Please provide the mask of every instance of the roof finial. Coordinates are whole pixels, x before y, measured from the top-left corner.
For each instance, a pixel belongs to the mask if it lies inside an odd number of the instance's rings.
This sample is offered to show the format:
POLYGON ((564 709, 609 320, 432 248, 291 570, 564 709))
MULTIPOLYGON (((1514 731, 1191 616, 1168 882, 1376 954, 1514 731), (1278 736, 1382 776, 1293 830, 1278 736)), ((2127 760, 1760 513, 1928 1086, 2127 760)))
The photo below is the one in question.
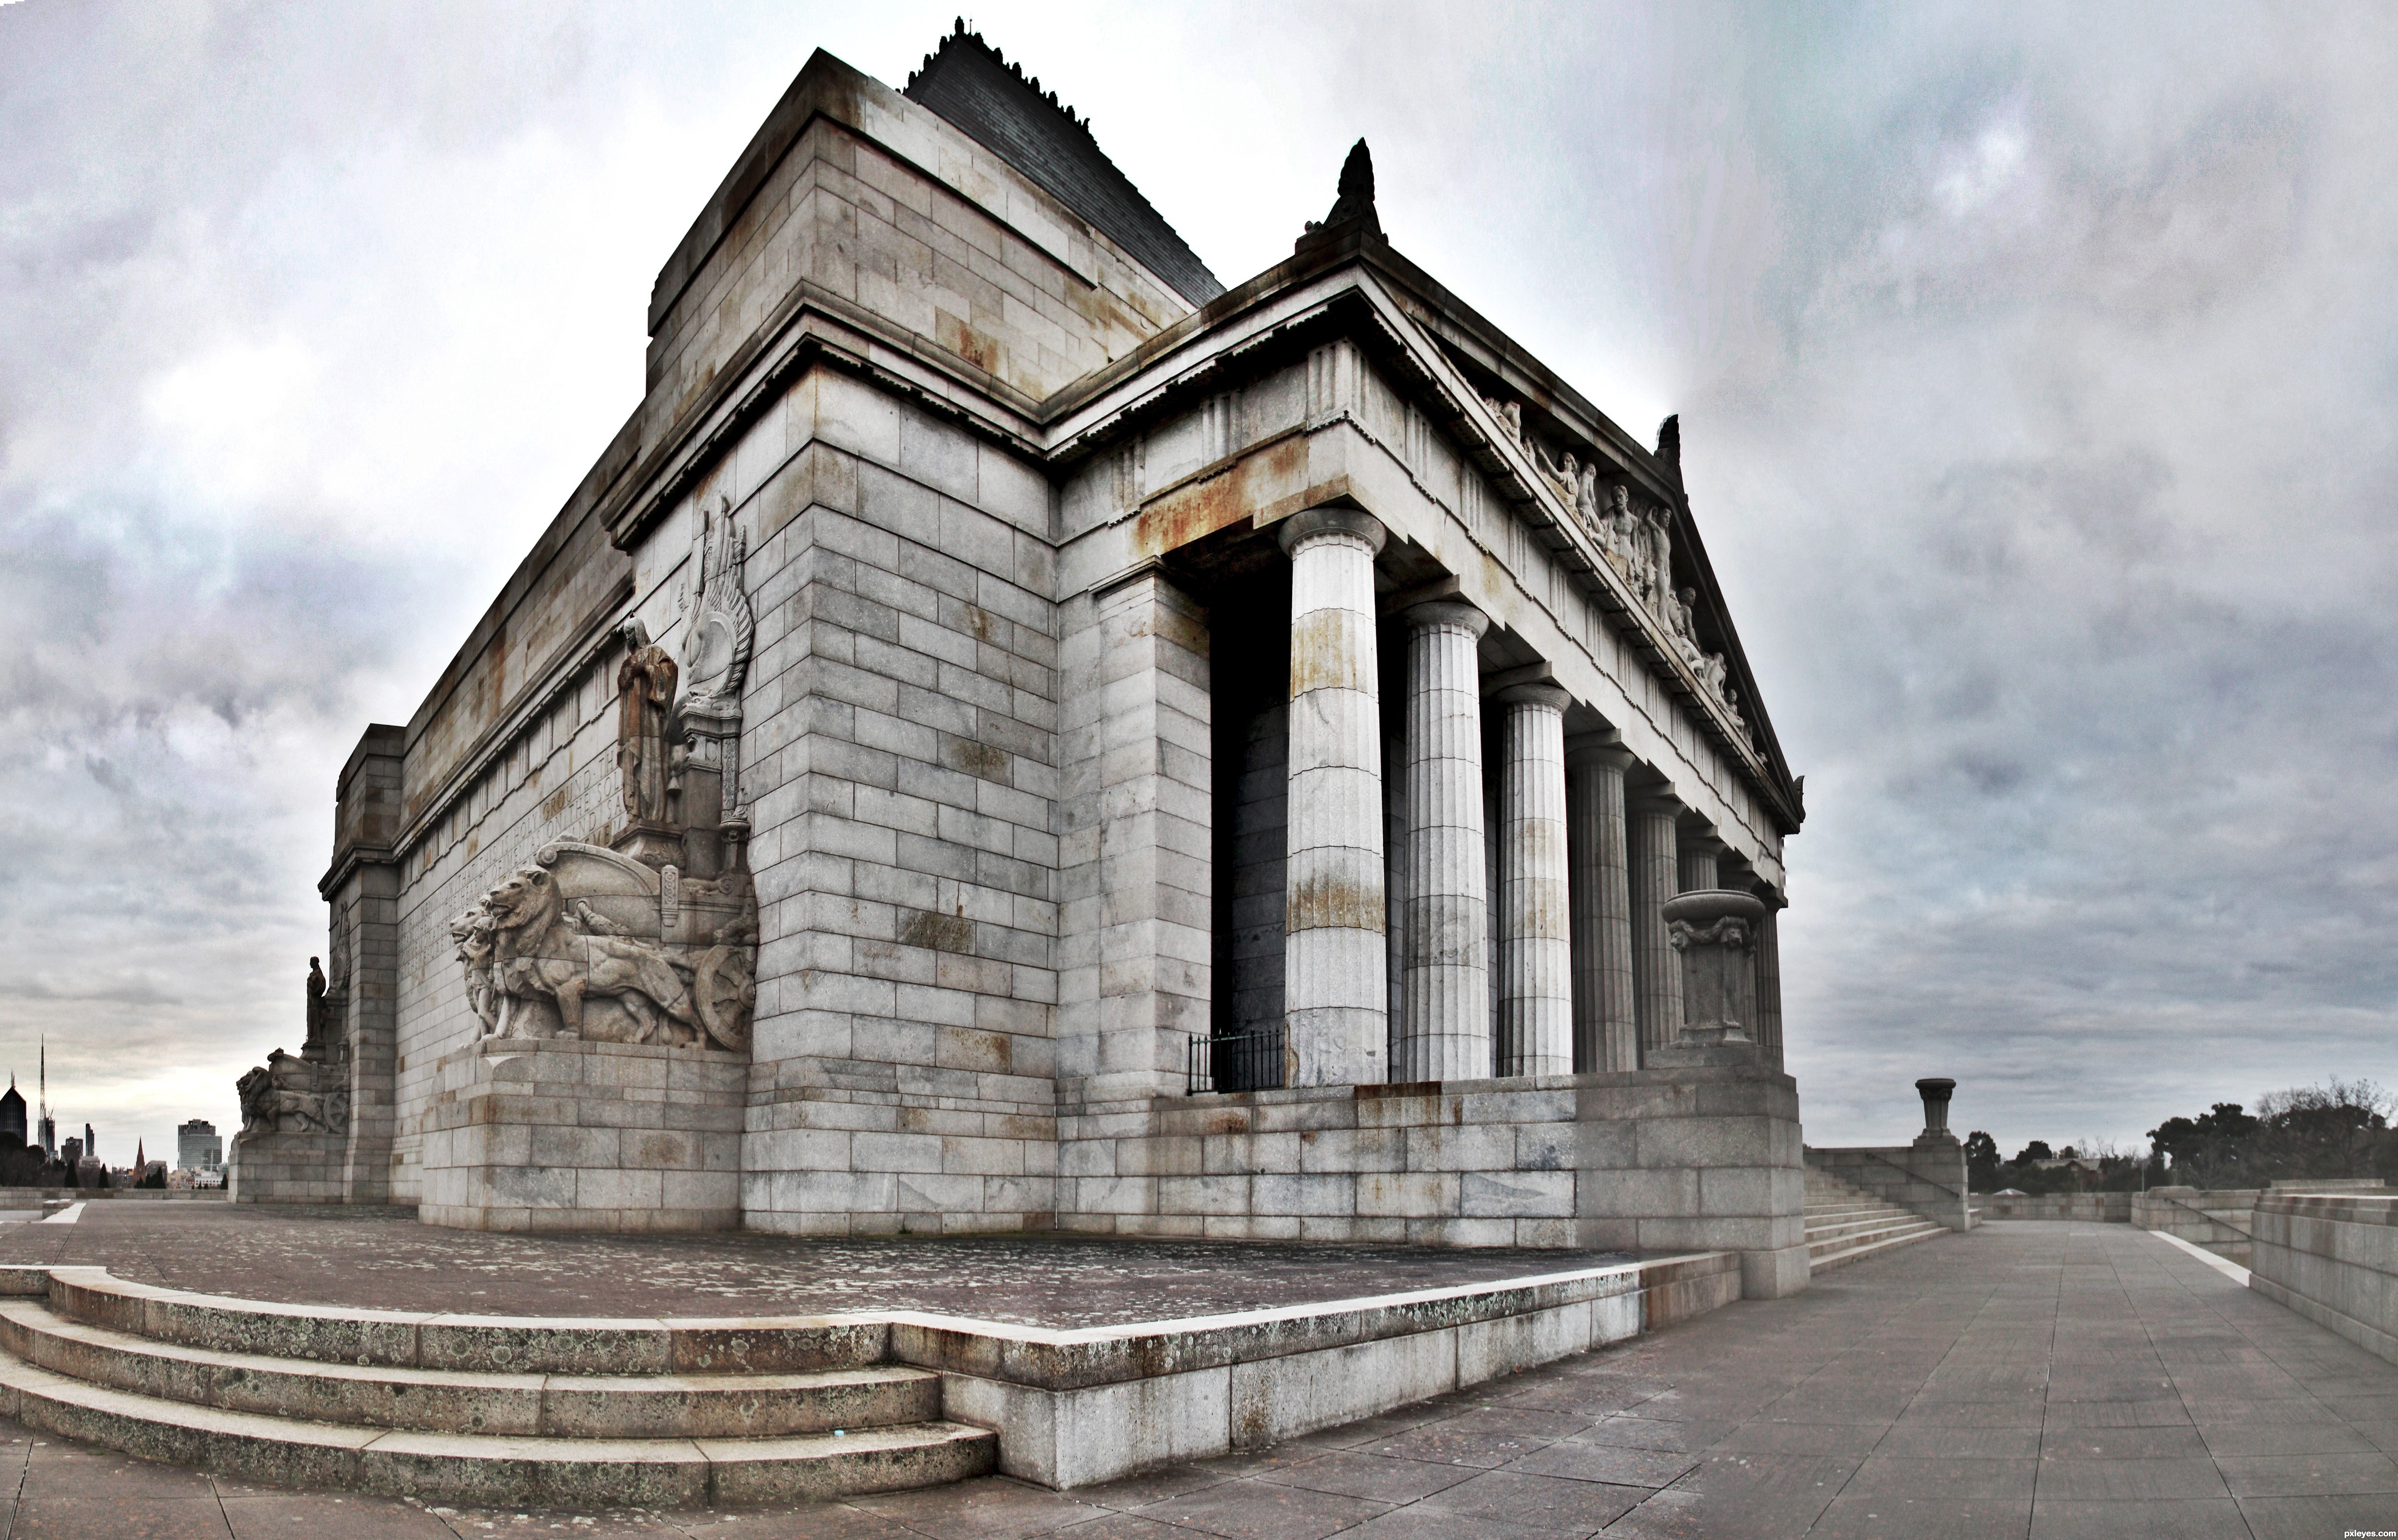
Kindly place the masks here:
POLYGON ((1666 466, 1678 481, 1681 472, 1681 446, 1677 413, 1666 417, 1660 426, 1655 454, 1657 459, 1666 466))
POLYGON ((1353 224, 1379 238, 1382 236, 1375 203, 1375 180, 1370 153, 1362 136, 1353 146, 1345 159, 1339 179, 1336 202, 1324 221, 1308 223, 1297 249, 1313 246, 1353 224))

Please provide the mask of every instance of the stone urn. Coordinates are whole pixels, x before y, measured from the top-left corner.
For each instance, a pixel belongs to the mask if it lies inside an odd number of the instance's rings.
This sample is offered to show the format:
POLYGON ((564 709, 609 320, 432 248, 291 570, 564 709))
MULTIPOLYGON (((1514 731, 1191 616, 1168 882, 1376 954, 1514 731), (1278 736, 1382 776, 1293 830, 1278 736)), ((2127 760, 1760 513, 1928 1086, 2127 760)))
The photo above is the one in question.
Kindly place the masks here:
POLYGON ((1755 957, 1759 927, 1767 910, 1763 902, 1750 894, 1728 889, 1703 889, 1681 893, 1663 905, 1670 942, 1680 960, 1683 978, 1683 1023, 1677 1042, 1650 1056, 1652 1063, 1745 1062, 1756 1057, 1757 989, 1755 957))
POLYGON ((1933 1144, 1953 1144, 1959 1142, 1948 1128, 1948 1109, 1956 1083, 1953 1079, 1943 1077, 1920 1078, 1915 1084, 1923 1102, 1925 1120, 1924 1129, 1913 1142, 1919 1147, 1933 1144))

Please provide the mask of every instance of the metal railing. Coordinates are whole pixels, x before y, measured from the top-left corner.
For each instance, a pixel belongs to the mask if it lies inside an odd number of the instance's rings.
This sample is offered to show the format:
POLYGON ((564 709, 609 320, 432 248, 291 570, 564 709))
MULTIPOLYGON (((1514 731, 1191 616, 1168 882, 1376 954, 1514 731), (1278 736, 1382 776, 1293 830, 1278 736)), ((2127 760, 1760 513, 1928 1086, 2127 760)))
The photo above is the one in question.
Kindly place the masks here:
POLYGON ((1186 1077, 1186 1095, 1281 1088, 1284 1083, 1284 1031, 1278 1027, 1257 1033, 1208 1037, 1193 1037, 1189 1041, 1186 1077))

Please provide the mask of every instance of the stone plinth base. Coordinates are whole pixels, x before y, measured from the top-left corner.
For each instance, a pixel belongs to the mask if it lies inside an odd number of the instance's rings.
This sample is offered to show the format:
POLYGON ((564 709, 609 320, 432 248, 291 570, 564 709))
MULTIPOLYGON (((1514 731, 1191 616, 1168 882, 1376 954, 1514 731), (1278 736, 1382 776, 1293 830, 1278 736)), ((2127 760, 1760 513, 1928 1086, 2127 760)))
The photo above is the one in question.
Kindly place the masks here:
POLYGON ((1798 1097, 1790 1077, 1755 1062, 1569 1075, 1306 1088, 1165 1098, 1060 1116, 1060 1228, 1100 1233, 1473 1246, 1617 1249, 1644 1254, 1722 1250, 1737 1252, 1744 1295, 1774 1298, 1804 1289, 1809 1277, 1798 1097))
POLYGON ((319 1132, 244 1132, 235 1136, 227 1182, 234 1202, 344 1203, 344 1179, 348 1140, 346 1135, 319 1132))
POLYGON ((710 1050, 557 1039, 489 1038, 442 1059, 424 1137, 421 1221, 465 1229, 567 1232, 728 1230, 738 1228, 740 1150, 748 1067, 745 1058, 710 1050))

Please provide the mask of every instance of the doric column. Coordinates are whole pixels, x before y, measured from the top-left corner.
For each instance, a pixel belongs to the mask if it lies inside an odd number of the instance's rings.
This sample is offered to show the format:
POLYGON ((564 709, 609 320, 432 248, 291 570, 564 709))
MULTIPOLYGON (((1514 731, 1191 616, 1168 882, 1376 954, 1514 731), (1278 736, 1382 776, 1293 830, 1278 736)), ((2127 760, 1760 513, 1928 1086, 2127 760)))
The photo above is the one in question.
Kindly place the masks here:
POLYGON ((1778 951, 1778 913, 1787 903, 1780 894, 1759 883, 1755 891, 1767 907, 1760 924, 1757 955, 1757 992, 1759 1042, 1769 1061, 1777 1069, 1783 1065, 1783 1027, 1778 951))
POLYGON ((1722 885, 1720 859, 1724 847, 1720 840, 1704 827, 1694 826, 1677 831, 1678 892, 1715 890, 1722 885))
POLYGON ((1677 891, 1677 819, 1682 808, 1662 787, 1628 798, 1627 822, 1637 1022, 1644 1064, 1649 1051, 1674 1043, 1679 1034, 1683 1014, 1680 963, 1672 946, 1663 907, 1677 891))
POLYGON ((1571 697, 1556 684, 1524 684, 1506 689, 1499 697, 1505 705, 1505 758, 1502 791, 1502 916, 1503 953, 1497 1065, 1501 1075, 1570 1074, 1572 1062, 1572 992, 1562 712, 1571 697))
POLYGON ((1619 1072, 1638 1068, 1638 1040, 1636 1022, 1624 775, 1634 758, 1619 742, 1586 736, 1568 745, 1567 779, 1574 1011, 1574 1065, 1577 1072, 1619 1072))
POLYGON ((1405 714, 1407 838, 1404 885, 1404 989, 1393 1080, 1404 1082, 1479 1078, 1490 1073, 1489 899, 1486 875, 1482 730, 1476 643, 1489 621, 1469 603, 1439 601, 1408 608, 1408 693, 1405 714))
POLYGON ((1388 1030, 1383 820, 1373 561, 1386 536, 1380 522, 1360 511, 1312 509, 1284 522, 1279 540, 1292 561, 1292 624, 1289 687, 1285 955, 1286 1085, 1298 1086, 1383 1082, 1388 1030))

